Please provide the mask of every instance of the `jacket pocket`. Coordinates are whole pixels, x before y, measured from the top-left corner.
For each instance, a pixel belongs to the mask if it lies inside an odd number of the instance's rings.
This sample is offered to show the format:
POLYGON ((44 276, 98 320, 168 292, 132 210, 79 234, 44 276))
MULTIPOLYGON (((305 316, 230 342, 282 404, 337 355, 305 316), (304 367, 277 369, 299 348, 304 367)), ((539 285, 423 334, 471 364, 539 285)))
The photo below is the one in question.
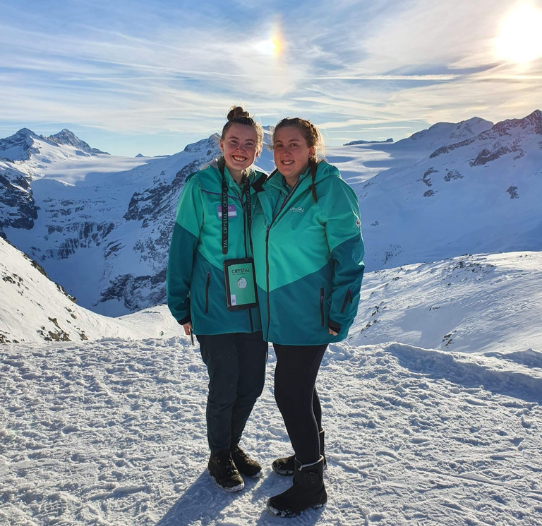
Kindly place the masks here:
POLYGON ((209 296, 210 276, 210 272, 207 273, 207 274, 205 290, 205 314, 209 313, 208 312, 209 302, 209 296))
POLYGON ((352 302, 352 300, 351 289, 349 288, 346 293, 345 296, 340 312, 342 315, 343 314, 347 304, 347 302, 349 299, 351 304, 352 302))
POLYGON ((320 291, 320 316, 321 326, 324 326, 324 288, 321 288, 320 291))

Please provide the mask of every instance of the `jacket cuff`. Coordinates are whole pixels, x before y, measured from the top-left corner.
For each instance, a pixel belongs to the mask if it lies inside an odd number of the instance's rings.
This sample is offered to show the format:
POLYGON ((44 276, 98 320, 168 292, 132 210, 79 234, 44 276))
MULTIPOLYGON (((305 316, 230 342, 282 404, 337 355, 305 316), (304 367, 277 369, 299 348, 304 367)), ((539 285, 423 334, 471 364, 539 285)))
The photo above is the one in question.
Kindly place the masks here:
POLYGON ((185 323, 191 322, 191 317, 190 315, 186 316, 186 317, 179 320, 178 321, 179 324, 182 325, 187 324, 185 323))
POLYGON ((328 325, 329 329, 333 330, 334 332, 339 333, 341 330, 341 325, 331 320, 328 320, 328 325))

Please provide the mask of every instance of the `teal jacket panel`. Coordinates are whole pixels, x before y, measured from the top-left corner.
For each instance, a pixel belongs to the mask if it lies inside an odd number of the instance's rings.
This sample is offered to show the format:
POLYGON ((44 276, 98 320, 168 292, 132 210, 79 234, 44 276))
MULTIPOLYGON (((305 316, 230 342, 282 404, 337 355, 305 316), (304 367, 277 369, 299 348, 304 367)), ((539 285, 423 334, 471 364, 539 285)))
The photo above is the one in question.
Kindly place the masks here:
POLYGON ((319 162, 315 177, 316 203, 312 194, 312 177, 308 169, 291 191, 278 171, 263 184, 263 191, 258 193, 258 201, 252 223, 252 235, 260 306, 264 336, 268 341, 288 345, 316 345, 340 341, 346 337, 356 315, 359 302, 359 295, 364 269, 364 248, 360 225, 357 195, 341 177, 337 168, 325 162, 319 162), (338 332, 337 336, 329 335, 329 327, 338 332))
MULTIPOLYGON (((227 310, 224 270, 224 260, 252 257, 247 210, 243 188, 235 182, 225 167, 225 176, 228 187, 228 254, 222 254, 222 176, 216 163, 188 177, 179 199, 176 220, 171 241, 166 281, 168 306, 173 316, 181 323, 191 321, 194 334, 210 335, 241 332, 246 333, 261 330, 259 308, 235 311, 227 310)), ((245 183, 250 185, 252 214, 257 200, 252 185, 261 177, 266 178, 263 173, 252 171, 245 183)))

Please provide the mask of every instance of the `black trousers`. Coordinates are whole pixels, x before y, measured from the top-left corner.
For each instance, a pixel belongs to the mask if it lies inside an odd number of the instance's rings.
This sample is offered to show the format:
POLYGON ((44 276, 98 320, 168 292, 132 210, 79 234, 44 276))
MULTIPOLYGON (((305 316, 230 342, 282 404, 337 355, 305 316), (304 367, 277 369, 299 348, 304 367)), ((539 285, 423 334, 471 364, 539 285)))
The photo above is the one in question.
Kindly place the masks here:
POLYGON ((262 338, 262 331, 252 333, 237 333, 217 335, 197 335, 203 360, 207 366, 209 378, 209 388, 206 412, 208 442, 212 453, 229 449, 239 443, 246 424, 257 398, 261 395, 264 385, 268 345, 262 338))
POLYGON ((320 454, 319 443, 319 433, 322 429, 322 416, 320 403, 315 386, 316 377, 327 345, 309 346, 296 346, 273 344, 277 359, 277 363, 275 371, 274 392, 276 401, 285 423, 297 460, 304 464, 315 462, 319 459, 320 454))

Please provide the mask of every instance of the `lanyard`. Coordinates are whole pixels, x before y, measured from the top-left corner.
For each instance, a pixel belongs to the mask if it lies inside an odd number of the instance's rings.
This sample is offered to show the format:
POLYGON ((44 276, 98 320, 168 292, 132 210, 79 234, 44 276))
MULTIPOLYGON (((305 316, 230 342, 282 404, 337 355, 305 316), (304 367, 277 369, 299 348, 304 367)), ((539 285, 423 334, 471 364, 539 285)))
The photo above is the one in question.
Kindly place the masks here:
MULTIPOLYGON (((218 161, 218 166, 222 176, 222 195, 221 199, 222 221, 222 253, 227 255, 228 251, 229 214, 228 212, 228 185, 226 181, 224 169, 225 163, 224 159, 222 158, 218 161)), ((245 199, 244 207, 245 207, 247 215, 248 230, 250 233, 251 225, 251 208, 250 185, 248 179, 243 188, 242 193, 245 199)))

